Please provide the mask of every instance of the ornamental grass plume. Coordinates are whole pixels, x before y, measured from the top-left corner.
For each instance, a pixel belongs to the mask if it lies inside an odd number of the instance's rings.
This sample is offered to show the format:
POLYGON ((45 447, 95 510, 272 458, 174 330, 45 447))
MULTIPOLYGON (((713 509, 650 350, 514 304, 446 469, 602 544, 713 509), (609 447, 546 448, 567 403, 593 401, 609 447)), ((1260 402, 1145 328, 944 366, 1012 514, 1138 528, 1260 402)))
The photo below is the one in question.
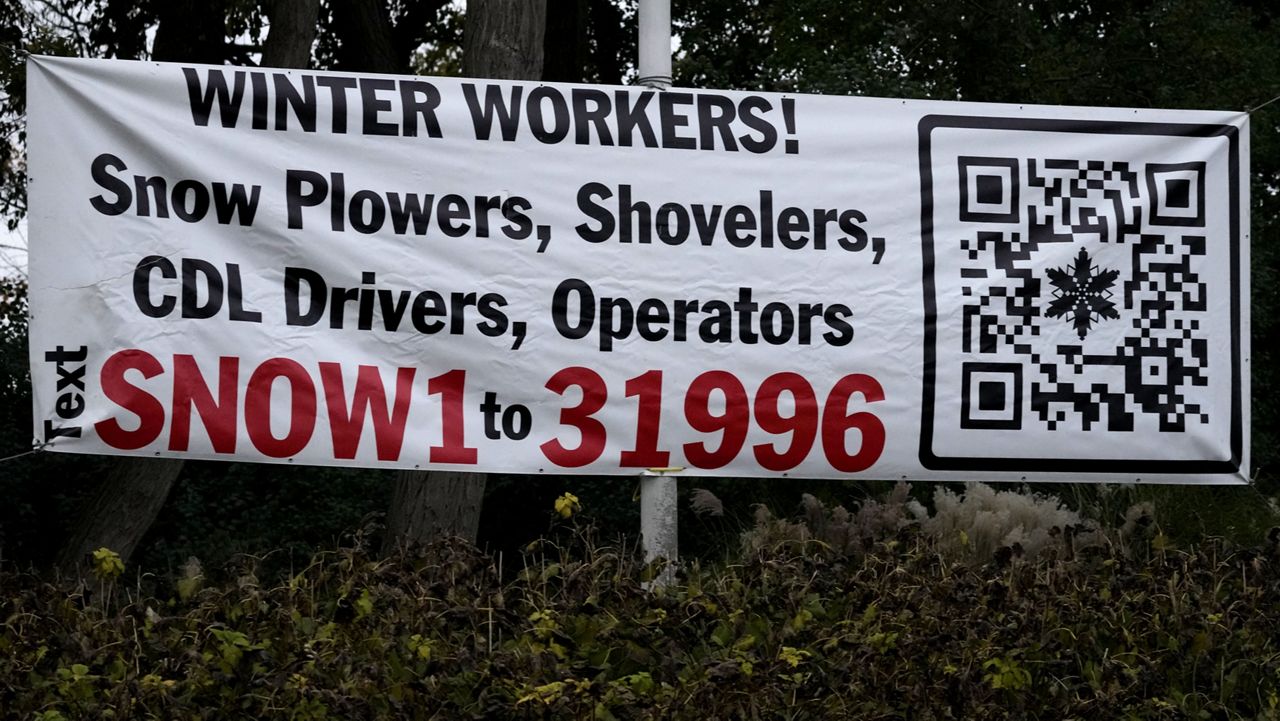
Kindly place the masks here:
POLYGON ((1019 548, 1027 558, 1033 558, 1069 531, 1073 532, 1076 548, 1098 542, 1096 529, 1084 526, 1083 519, 1074 511, 1065 507, 1056 496, 1022 490, 998 491, 984 484, 968 483, 961 495, 941 487, 934 494, 934 514, 920 519, 921 530, 935 539, 941 552, 956 558, 983 561, 993 558, 996 550, 1002 547, 1019 548))
POLYGON ((181 566, 181 573, 176 583, 176 587, 181 600, 186 601, 199 592, 203 585, 204 577, 202 564, 196 557, 192 556, 181 566))
POLYGON ((881 542, 890 541, 911 527, 948 559, 979 563, 1016 557, 1031 559, 1050 547, 1060 547, 1065 542, 1073 549, 1098 544, 1101 534, 1055 496, 1021 490, 998 491, 984 484, 969 484, 961 494, 944 488, 935 491, 933 513, 909 496, 909 485, 900 481, 884 499, 867 499, 852 513, 841 506, 829 508, 811 494, 803 494, 799 519, 776 518, 765 506, 757 507, 754 527, 742 535, 742 549, 749 556, 763 551, 788 549, 832 557, 860 557, 881 542))
POLYGON ((924 510, 909 498, 909 485, 899 481, 884 500, 868 499, 853 512, 840 505, 829 508, 813 495, 803 493, 801 501, 801 519, 797 521, 776 518, 763 506, 757 506, 754 527, 742 535, 743 548, 748 554, 786 544, 831 556, 860 556, 877 542, 892 538, 903 529, 916 524, 918 519, 915 509, 924 510))
POLYGON ((1123 524, 1120 530, 1121 539, 1127 539, 1149 535, 1154 530, 1155 522, 1155 508, 1153 503, 1149 501, 1143 501, 1132 505, 1126 510, 1123 524))
POLYGON ((698 516, 724 517, 724 507, 722 501, 709 490, 701 488, 695 488, 690 495, 690 508, 698 516))
POLYGON ((916 510, 924 511, 923 506, 909 498, 910 488, 909 484, 899 481, 883 501, 870 499, 861 505, 854 518, 853 525, 860 539, 870 538, 877 539, 886 537, 896 533, 901 529, 913 523, 917 519, 916 510))
POLYGON ((809 527, 802 521, 795 522, 782 518, 775 518, 764 504, 756 504, 754 512, 754 526, 741 534, 741 548, 744 556, 753 556, 758 554, 776 552, 788 547, 803 552, 812 537, 809 527))

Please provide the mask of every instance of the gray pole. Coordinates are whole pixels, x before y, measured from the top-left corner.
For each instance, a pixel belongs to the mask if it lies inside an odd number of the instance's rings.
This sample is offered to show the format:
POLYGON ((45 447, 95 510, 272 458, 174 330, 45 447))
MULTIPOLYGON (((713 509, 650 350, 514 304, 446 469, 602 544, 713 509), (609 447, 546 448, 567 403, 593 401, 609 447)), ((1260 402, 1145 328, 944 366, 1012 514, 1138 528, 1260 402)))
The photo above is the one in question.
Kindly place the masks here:
MULTIPOLYGON (((678 488, 677 479, 665 474, 676 469, 651 469, 641 477, 641 531, 646 561, 662 558, 673 564, 678 560, 678 533, 677 520, 678 488)), ((661 92, 672 84, 670 0, 639 0, 638 83, 661 92)), ((673 578, 669 570, 654 581, 663 586, 673 578)))
POLYGON ((639 0, 638 84, 660 90, 668 88, 672 84, 670 0, 639 0))

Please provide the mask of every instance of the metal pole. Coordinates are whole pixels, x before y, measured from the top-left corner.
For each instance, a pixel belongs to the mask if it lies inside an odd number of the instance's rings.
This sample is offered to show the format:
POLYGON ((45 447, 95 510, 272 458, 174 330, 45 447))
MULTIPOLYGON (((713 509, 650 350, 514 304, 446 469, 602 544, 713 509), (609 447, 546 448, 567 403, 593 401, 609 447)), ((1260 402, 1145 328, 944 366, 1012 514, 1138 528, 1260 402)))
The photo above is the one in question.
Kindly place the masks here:
POLYGON ((672 81, 670 0, 639 0, 638 83, 654 89, 662 90, 670 87, 672 81))
MULTIPOLYGON (((646 561, 664 557, 671 564, 666 572, 655 579, 655 585, 665 585, 672 580, 674 563, 678 561, 678 532, 677 523, 678 489, 677 479, 665 474, 676 469, 651 469, 641 477, 641 531, 646 561)), ((672 81, 670 0, 639 0, 638 83, 660 91, 670 87, 672 81)))

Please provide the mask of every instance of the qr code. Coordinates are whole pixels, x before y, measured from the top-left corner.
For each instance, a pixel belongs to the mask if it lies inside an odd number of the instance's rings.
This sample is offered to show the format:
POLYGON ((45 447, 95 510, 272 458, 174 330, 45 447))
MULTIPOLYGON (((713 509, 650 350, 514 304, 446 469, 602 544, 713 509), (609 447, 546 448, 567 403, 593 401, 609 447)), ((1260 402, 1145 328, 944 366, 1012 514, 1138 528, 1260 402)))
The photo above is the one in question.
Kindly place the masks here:
POLYGON ((1006 120, 989 128, 969 122, 921 127, 926 211, 926 371, 926 456, 1004 459, 991 467, 1051 469, 1050 464, 1128 463, 1135 460, 1168 462, 1166 471, 1181 471, 1187 463, 1231 461, 1231 429, 1239 410, 1239 286, 1238 191, 1232 171, 1234 140, 1210 125, 1199 136, 1149 125, 1102 124, 1068 123, 1063 133, 1049 121, 1006 120))

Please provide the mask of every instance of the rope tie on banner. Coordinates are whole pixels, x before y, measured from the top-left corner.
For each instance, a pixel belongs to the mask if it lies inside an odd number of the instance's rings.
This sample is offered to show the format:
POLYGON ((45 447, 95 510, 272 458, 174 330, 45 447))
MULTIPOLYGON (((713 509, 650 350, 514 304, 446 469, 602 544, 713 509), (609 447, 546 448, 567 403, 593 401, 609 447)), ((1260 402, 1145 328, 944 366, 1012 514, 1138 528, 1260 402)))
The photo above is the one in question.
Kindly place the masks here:
POLYGON ((0 49, 3 49, 13 54, 21 56, 29 55, 31 52, 23 48, 4 43, 0 43, 0 49))
POLYGON ((1245 112, 1248 114, 1251 114, 1275 102, 1280 99, 1280 95, 1278 95, 1257 106, 1250 108, 1246 108, 1245 112))
POLYGON ((41 452, 51 443, 46 442, 42 442, 34 445, 32 449, 2 458, 0 458, 0 463, 2 463, 17 459, 25 456, 41 452))

